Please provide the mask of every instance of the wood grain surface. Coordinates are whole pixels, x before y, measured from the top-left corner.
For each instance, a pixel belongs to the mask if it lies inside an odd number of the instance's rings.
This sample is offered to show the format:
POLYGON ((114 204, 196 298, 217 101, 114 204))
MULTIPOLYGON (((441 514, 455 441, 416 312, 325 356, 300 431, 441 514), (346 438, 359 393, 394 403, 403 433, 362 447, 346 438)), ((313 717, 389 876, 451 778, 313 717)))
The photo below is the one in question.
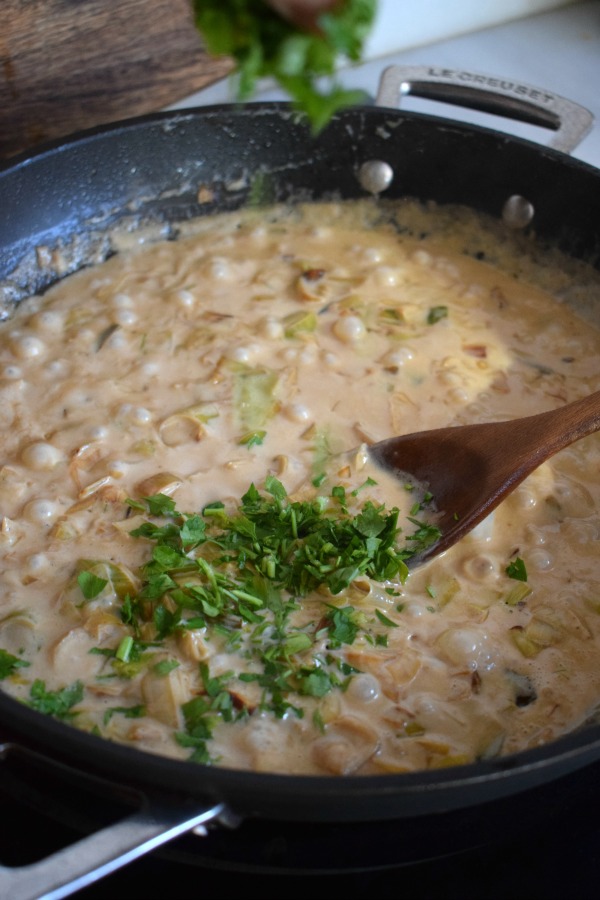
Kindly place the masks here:
POLYGON ((207 54, 193 22, 188 0, 0 0, 0 157, 7 157, 45 141, 100 124, 154 111, 176 101, 225 76, 232 68, 229 59, 215 59, 207 54))

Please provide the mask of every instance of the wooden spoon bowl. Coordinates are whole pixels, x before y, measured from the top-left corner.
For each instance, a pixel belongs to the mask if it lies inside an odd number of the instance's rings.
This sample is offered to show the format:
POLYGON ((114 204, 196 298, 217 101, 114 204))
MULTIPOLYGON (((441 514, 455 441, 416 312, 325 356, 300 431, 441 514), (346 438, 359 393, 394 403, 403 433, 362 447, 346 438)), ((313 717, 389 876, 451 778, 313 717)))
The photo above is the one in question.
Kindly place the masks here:
POLYGON ((409 476, 429 491, 440 514, 437 524, 441 531, 441 539, 410 561, 409 566, 413 567, 448 549, 470 531, 481 521, 536 468, 561 449, 600 429, 600 391, 551 411, 509 421, 449 427, 390 438, 370 446, 369 455, 377 464, 405 478, 409 476))

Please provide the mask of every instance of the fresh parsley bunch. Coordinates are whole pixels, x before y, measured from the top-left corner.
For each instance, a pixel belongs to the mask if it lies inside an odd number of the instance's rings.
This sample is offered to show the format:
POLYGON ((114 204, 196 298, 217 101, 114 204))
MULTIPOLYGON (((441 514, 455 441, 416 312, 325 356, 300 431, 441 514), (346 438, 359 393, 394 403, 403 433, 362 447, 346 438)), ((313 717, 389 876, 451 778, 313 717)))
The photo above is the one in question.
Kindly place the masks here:
POLYGON ((233 57, 238 77, 238 99, 247 100, 253 95, 258 78, 273 77, 289 95, 297 108, 306 114, 315 133, 321 130, 337 110, 364 101, 364 93, 359 90, 345 90, 332 79, 338 59, 360 60, 364 42, 374 20, 377 0, 345 0, 318 17, 316 31, 303 31, 281 17, 262 0, 192 0, 196 26, 202 34, 210 53, 233 57), (328 88, 321 91, 318 81, 323 78, 328 79, 328 88))

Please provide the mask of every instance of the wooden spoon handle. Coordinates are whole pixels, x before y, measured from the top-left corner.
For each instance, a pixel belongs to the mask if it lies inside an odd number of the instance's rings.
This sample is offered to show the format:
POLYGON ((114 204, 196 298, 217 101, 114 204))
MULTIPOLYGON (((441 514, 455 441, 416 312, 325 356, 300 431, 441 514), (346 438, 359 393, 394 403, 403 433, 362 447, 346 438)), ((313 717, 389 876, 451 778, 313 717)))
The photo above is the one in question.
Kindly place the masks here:
POLYGON ((560 450, 600 429, 600 390, 585 397, 553 410, 516 420, 511 424, 518 447, 517 464, 526 458, 531 461, 530 471, 560 450))

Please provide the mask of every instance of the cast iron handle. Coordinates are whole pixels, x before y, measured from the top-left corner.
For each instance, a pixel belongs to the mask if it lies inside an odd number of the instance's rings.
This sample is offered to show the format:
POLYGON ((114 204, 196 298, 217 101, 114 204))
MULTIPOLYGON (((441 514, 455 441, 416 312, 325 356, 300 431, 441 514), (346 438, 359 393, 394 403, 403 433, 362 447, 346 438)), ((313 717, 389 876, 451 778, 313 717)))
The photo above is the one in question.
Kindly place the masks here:
MULTIPOLYGON (((0 897, 12 900, 60 900, 89 885, 185 833, 218 820, 224 824, 236 824, 223 804, 188 800, 187 798, 143 795, 138 808, 118 821, 96 831, 34 863, 13 867, 0 865, 0 897)), ((11 743, 0 745, 0 766, 13 752, 27 764, 34 764, 56 774, 68 771, 71 779, 80 780, 82 789, 87 781, 99 781, 86 773, 65 766, 26 748, 11 743)), ((104 783, 110 796, 111 786, 109 782, 104 783)))
POLYGON ((400 105, 402 96, 407 94, 469 108, 544 127, 557 132, 548 146, 569 154, 583 139, 590 130, 593 123, 593 114, 582 106, 542 88, 535 87, 512 79, 496 77, 472 71, 431 66, 391 66, 386 69, 381 78, 376 102, 377 106, 396 108, 400 105))

